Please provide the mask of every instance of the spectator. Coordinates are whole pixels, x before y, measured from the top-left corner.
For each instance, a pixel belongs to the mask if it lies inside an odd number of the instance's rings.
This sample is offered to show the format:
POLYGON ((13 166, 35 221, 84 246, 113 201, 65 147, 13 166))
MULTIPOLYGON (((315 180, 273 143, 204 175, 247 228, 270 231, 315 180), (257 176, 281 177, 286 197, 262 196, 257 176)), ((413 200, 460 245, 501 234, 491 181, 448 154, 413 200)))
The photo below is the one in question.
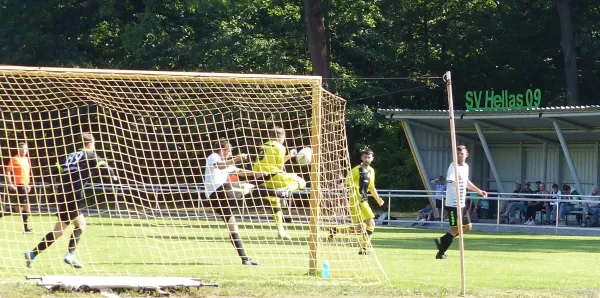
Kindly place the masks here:
MULTIPOLYGON (((547 216, 545 223, 547 225, 552 224, 552 225, 556 224, 556 208, 557 202, 550 202, 545 204, 546 210, 546 218, 547 216)), ((562 198, 562 193, 558 188, 558 184, 554 183, 552 186, 551 198, 555 200, 561 200, 562 198)))
MULTIPOLYGON (((529 201, 527 204, 527 220, 526 225, 535 225, 535 221, 536 213, 544 208, 544 202, 534 201, 529 201)), ((550 193, 546 189, 546 185, 538 181, 536 184, 536 190, 535 194, 542 195, 550 193)), ((536 196, 533 198, 542 199, 546 199, 548 196, 536 196)))
MULTIPOLYGON (((433 216, 433 209, 431 205, 429 203, 427 206, 418 211, 418 215, 416 219, 418 221, 422 221, 420 222, 427 221, 431 221, 434 219, 433 216)), ((413 223, 412 226, 415 226, 419 223, 417 222, 415 223, 413 223)), ((423 225, 425 226, 426 224, 424 223, 423 225)))
MULTIPOLYGON (((585 228, 588 224, 590 211, 593 215, 593 221, 592 225, 597 227, 598 223, 598 215, 600 211, 600 203, 583 203, 583 216, 585 216, 581 226, 585 228)), ((590 197, 587 197, 584 199, 589 200, 600 201, 600 197, 598 197, 599 189, 597 185, 593 185, 590 197)))
POLYGON ((438 178, 431 181, 431 183, 434 183, 436 192, 435 197, 435 205, 437 213, 439 217, 439 220, 444 217, 442 213, 444 203, 443 202, 443 197, 446 191, 446 181, 444 176, 439 176, 438 178))
MULTIPOLYGON (((515 201, 506 200, 502 200, 500 203, 500 210, 498 211, 501 217, 506 217, 506 213, 508 205, 515 201)), ((518 194, 521 192, 521 183, 517 181, 515 183, 515 190, 513 190, 513 193, 518 194)), ((519 197, 519 195, 514 195, 511 197, 519 197)))
POLYGON ((489 207, 490 201, 488 200, 480 200, 479 203, 480 208, 479 209, 479 214, 480 218, 485 219, 489 218, 489 207))
MULTIPOLYGON (((559 226, 566 226, 567 213, 573 211, 581 210, 581 208, 577 208, 574 203, 566 202, 561 202, 559 206, 559 226)), ((576 196, 574 197, 566 197, 565 201, 566 200, 575 200, 579 199, 579 193, 574 188, 573 191, 569 185, 563 185, 562 189, 563 195, 570 196, 576 196)))
POLYGON ((479 218, 480 204, 481 200, 479 196, 475 193, 468 194, 470 198, 467 203, 466 209, 469 214, 471 218, 473 223, 477 223, 479 222, 479 218))
POLYGON ((538 180, 538 181, 535 182, 536 186, 536 190, 535 188, 534 193, 538 193, 541 189, 541 186, 542 182, 538 180))
MULTIPOLYGON (((509 220, 509 224, 513 224, 516 223, 515 215, 518 210, 520 212, 519 219, 522 220, 520 216, 526 213, 527 205, 526 201, 514 201, 510 203, 509 202, 506 213, 503 216, 509 220)), ((533 190, 530 189, 530 183, 526 181, 524 189, 520 189, 520 194, 533 194, 533 190)), ((517 197, 525 198, 529 198, 532 196, 523 195, 517 197)))

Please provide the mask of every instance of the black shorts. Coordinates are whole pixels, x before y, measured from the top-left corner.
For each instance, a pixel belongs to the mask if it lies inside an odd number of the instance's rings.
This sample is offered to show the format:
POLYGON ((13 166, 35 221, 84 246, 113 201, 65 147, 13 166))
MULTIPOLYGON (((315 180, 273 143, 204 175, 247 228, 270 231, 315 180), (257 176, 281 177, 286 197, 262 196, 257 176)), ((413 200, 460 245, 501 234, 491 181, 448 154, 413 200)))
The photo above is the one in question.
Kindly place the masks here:
POLYGON ((438 208, 442 208, 444 201, 444 200, 435 199, 435 207, 438 208))
POLYGON ((244 193, 241 191, 234 190, 230 183, 225 183, 215 190, 208 198, 204 197, 201 200, 201 205, 206 208, 210 208, 219 214, 223 216, 228 216, 232 214, 232 209, 237 208, 239 199, 243 199, 244 193))
POLYGON ((17 196, 17 199, 19 203, 19 204, 23 205, 28 204, 28 194, 26 188, 26 186, 22 185, 17 185, 16 187, 16 191, 13 191, 9 189, 9 193, 18 195, 17 196))
POLYGON ((57 201, 58 207, 57 217, 58 216, 60 222, 69 223, 79 216, 81 214, 78 205, 79 195, 75 193, 71 192, 72 193, 68 193, 60 194, 57 201))
MULTIPOLYGON (((458 227, 458 221, 457 208, 455 207, 450 207, 446 206, 446 209, 448 213, 449 225, 452 227, 458 227)), ((462 213, 463 217, 462 224, 465 225, 470 225, 471 223, 471 219, 469 214, 466 209, 467 208, 462 208, 462 213)))

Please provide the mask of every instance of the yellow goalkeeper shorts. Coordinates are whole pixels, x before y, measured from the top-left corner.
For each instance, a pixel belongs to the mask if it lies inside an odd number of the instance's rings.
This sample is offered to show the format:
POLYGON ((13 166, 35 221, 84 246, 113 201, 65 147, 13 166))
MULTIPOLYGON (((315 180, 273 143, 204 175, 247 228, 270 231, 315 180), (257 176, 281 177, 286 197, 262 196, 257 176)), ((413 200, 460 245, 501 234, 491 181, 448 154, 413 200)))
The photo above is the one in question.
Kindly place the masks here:
POLYGON ((351 217, 354 224, 357 224, 370 219, 374 218, 375 216, 372 210, 367 201, 361 201, 360 197, 355 197, 350 199, 350 207, 351 217))
POLYGON ((268 188, 273 189, 287 188, 291 191, 299 189, 302 189, 306 187, 306 182, 302 178, 295 174, 282 172, 283 173, 278 173, 270 178, 269 180, 265 181, 263 185, 268 188), (294 187, 290 188, 290 186, 296 185, 297 183, 298 188, 294 187))

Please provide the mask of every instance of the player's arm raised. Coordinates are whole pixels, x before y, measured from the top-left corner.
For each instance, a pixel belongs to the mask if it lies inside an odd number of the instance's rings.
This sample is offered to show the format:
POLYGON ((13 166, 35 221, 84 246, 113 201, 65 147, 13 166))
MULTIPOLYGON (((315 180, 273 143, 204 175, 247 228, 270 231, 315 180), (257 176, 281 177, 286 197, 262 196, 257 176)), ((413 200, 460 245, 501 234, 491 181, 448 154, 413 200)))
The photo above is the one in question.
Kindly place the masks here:
POLYGON ((484 198, 487 198, 487 192, 480 189, 469 180, 468 180, 467 184, 467 188, 468 190, 476 192, 476 193, 484 198))
POLYGON ((264 176, 269 175, 269 173, 263 172, 254 171, 240 168, 236 168, 235 172, 238 176, 243 177, 249 177, 260 178, 264 176))
POLYGON ((226 160, 219 161, 214 164, 214 166, 221 170, 234 165, 237 163, 244 161, 248 159, 248 154, 244 153, 243 153, 231 158, 230 158, 226 160))

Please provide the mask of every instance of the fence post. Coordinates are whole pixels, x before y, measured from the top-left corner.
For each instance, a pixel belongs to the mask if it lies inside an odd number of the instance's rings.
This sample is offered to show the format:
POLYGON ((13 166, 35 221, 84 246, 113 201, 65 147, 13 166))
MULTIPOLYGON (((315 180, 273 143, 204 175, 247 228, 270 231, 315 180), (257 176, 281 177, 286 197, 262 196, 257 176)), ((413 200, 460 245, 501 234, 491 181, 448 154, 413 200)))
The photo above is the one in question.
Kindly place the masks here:
POLYGON ((501 214, 500 207, 500 198, 501 198, 498 193, 497 195, 497 199, 498 197, 497 204, 497 211, 496 209, 497 215, 497 226, 499 226, 500 222, 500 212, 501 214))
POLYGON ((390 226, 391 216, 391 201, 392 203, 391 191, 392 190, 388 189, 388 204, 387 209, 388 214, 387 221, 388 224, 386 225, 390 226))

